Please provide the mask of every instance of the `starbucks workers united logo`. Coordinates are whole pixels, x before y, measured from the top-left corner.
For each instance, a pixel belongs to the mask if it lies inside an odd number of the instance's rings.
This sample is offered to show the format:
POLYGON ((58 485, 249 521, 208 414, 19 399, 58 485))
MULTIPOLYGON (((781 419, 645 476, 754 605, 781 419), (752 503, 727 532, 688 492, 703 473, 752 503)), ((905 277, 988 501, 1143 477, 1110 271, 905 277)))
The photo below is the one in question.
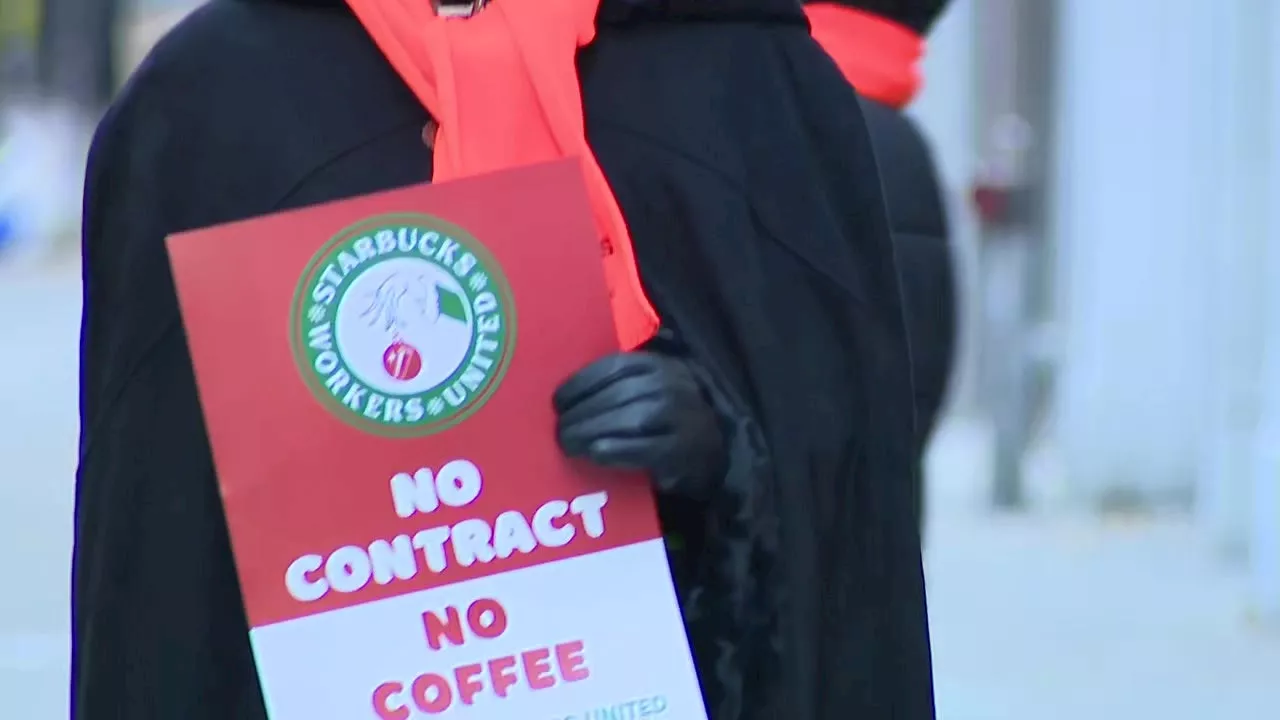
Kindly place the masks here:
POLYGON ((515 337, 515 314, 509 287, 493 257, 466 231, 429 215, 378 216, 347 229, 328 242, 309 263, 297 291, 291 318, 295 358, 310 389, 326 407, 344 421, 372 433, 394 436, 424 436, 452 427, 480 407, 496 389, 509 362, 515 337))

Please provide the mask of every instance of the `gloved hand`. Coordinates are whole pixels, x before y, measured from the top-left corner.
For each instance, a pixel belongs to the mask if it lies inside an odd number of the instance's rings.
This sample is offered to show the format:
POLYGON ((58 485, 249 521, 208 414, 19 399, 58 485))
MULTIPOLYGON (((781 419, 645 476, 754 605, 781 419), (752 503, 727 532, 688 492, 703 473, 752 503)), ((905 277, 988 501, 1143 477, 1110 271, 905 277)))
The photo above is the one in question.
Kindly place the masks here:
POLYGON ((686 361, 653 352, 639 351, 614 354, 594 362, 567 379, 554 393, 553 400, 558 419, 556 436, 565 455, 585 459, 608 468, 649 471, 660 490, 698 494, 722 474, 726 461, 725 441, 716 412, 686 361))

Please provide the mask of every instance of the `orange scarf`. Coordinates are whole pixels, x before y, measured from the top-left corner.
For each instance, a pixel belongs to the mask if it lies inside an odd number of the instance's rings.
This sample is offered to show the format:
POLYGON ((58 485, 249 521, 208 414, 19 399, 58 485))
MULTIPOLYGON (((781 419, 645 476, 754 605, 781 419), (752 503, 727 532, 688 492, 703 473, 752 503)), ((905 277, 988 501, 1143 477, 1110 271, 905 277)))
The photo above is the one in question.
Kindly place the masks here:
POLYGON ((577 51, 595 38, 595 17, 600 0, 498 0, 468 18, 437 17, 431 0, 346 0, 348 4, 387 59, 438 124, 434 145, 434 181, 443 181, 535 163, 573 157, 581 158, 594 218, 601 237, 604 268, 619 342, 624 349, 634 349, 657 333, 658 318, 641 285, 628 230, 614 195, 586 140, 580 89, 575 62, 577 51))
POLYGON ((812 35, 831 57, 851 84, 864 96, 898 109, 908 106, 923 83, 917 64, 924 54, 924 39, 910 28, 872 13, 830 2, 820 2, 804 6, 810 22, 812 35))

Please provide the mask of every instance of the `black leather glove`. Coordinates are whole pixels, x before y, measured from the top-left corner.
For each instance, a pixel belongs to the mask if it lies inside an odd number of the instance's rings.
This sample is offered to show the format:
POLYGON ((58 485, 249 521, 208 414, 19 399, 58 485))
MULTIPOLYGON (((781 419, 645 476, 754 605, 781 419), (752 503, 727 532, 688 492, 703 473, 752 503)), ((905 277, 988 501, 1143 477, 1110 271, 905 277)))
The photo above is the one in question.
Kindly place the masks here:
POLYGON ((661 491, 700 494, 722 474, 726 461, 725 438, 715 410, 688 364, 679 358, 647 351, 614 354, 594 362, 565 381, 554 393, 553 402, 558 417, 557 440, 566 456, 585 459, 605 467, 648 471, 661 491))

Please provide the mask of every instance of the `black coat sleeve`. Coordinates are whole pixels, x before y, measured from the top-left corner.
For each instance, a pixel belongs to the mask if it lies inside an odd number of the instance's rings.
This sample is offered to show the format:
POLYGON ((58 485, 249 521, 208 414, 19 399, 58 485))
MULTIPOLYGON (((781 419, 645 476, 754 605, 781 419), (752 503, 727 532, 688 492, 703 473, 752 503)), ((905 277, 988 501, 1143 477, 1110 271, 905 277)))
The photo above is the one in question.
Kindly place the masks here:
POLYGON ((430 156, 420 137, 427 116, 340 0, 321 3, 210 2, 195 10, 154 47, 110 109, 94 139, 87 176, 83 246, 85 294, 81 349, 81 443, 76 495, 73 604, 73 720, 260 720, 265 716, 223 513, 164 241, 170 234, 429 180, 430 156))
POLYGON ((837 719, 931 720, 934 716, 927 620, 919 543, 910 491, 914 463, 913 391, 899 277, 880 178, 864 119, 852 90, 800 21, 795 24, 693 23, 601 32, 596 45, 580 59, 588 137, 628 221, 645 287, 663 319, 688 345, 720 410, 730 442, 728 470, 710 504, 706 542, 690 563, 685 620, 712 716, 718 720, 837 719))
POLYGON ((157 104, 164 88, 133 87, 102 122, 92 147, 87 177, 83 239, 84 302, 81 347, 81 439, 76 491, 73 597, 72 717, 78 720, 264 718, 243 612, 164 243, 167 233, 185 228, 185 206, 192 196, 182 167, 182 134, 174 131, 173 115, 157 104))

